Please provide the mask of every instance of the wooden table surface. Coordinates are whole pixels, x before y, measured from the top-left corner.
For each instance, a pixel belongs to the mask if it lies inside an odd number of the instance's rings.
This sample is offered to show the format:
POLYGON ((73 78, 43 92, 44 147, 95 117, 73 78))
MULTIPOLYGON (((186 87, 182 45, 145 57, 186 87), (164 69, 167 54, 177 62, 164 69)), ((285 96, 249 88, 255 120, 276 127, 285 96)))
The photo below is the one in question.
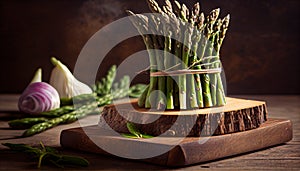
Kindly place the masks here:
MULTIPOLYGON (((292 95, 288 96, 278 95, 261 95, 233 96, 236 97, 258 100, 262 100, 267 102, 267 108, 269 113, 269 117, 289 119, 293 122, 293 140, 287 143, 254 152, 249 153, 227 158, 182 168, 168 168, 130 160, 87 153, 62 149, 59 142, 60 133, 63 129, 96 124, 99 116, 90 116, 83 119, 79 122, 76 122, 71 124, 58 126, 54 128, 32 137, 22 138, 16 138, 24 132, 21 130, 11 130, 7 123, 10 119, 22 117, 22 114, 17 111, 17 103, 18 95, 0 95, 0 143, 10 142, 11 143, 24 143, 33 145, 37 145, 41 141, 46 145, 56 147, 65 154, 72 154, 84 157, 90 161, 90 166, 87 168, 66 168, 64 169, 79 170, 163 170, 228 170, 300 170, 300 96, 292 95)), ((2 145, 0 145, 0 170, 36 170, 36 163, 29 159, 25 154, 12 152, 2 145)), ((50 166, 43 166, 43 169, 51 170, 58 169, 50 166)))

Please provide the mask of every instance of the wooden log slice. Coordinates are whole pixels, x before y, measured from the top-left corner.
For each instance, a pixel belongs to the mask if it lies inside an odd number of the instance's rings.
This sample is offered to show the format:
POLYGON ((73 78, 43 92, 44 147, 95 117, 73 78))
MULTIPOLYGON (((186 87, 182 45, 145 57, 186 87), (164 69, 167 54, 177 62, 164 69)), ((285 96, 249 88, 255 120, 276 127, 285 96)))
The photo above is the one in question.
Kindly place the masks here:
POLYGON ((99 123, 100 127, 105 128, 109 127, 120 133, 129 133, 126 124, 129 121, 135 123, 137 127, 143 134, 147 134, 155 136, 185 136, 194 137, 226 134, 231 133, 244 131, 257 128, 264 122, 267 120, 267 116, 266 103, 262 101, 247 100, 227 97, 227 104, 222 107, 209 108, 192 110, 184 110, 180 111, 176 110, 155 111, 139 108, 137 105, 137 100, 132 100, 131 102, 114 105, 111 105, 104 107, 99 123))

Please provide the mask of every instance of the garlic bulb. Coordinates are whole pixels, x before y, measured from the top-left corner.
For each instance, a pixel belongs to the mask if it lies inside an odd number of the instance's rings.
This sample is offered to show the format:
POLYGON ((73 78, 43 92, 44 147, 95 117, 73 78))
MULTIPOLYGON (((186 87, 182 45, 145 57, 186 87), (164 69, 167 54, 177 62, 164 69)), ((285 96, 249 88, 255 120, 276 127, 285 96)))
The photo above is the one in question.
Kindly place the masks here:
POLYGON ((55 67, 52 71, 50 79, 50 83, 58 92, 60 96, 60 98, 69 98, 82 94, 88 94, 92 93, 92 89, 87 85, 77 80, 70 71, 67 67, 58 60, 52 56, 51 61, 55 67))

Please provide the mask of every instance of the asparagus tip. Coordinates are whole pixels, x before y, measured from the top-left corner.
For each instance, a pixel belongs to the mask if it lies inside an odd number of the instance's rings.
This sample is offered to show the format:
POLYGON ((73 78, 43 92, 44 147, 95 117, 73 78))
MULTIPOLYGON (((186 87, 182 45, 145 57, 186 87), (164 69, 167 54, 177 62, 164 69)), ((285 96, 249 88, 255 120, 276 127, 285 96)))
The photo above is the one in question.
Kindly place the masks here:
POLYGON ((200 11, 200 4, 198 1, 195 5, 194 3, 193 10, 194 15, 198 15, 200 11))
POLYGON ((186 5, 184 4, 182 4, 182 11, 185 12, 186 15, 188 13, 188 9, 186 5))
POLYGON ((165 2, 166 6, 167 6, 171 9, 172 9, 172 5, 170 1, 171 0, 165 0, 165 2))
POLYGON ((152 11, 152 12, 161 13, 162 11, 158 4, 155 0, 147 0, 148 5, 152 11))
POLYGON ((181 6, 179 2, 175 0, 174 1, 174 3, 178 9, 181 9, 181 6))
POLYGON ((216 19, 218 16, 220 12, 220 8, 215 8, 217 9, 212 10, 210 14, 210 15, 216 19))
POLYGON ((223 19, 222 24, 223 26, 222 27, 226 29, 227 27, 228 29, 230 17, 230 14, 229 14, 223 19))
POLYGON ((230 13, 229 15, 228 13, 224 19, 224 21, 225 21, 229 24, 230 17, 230 13))

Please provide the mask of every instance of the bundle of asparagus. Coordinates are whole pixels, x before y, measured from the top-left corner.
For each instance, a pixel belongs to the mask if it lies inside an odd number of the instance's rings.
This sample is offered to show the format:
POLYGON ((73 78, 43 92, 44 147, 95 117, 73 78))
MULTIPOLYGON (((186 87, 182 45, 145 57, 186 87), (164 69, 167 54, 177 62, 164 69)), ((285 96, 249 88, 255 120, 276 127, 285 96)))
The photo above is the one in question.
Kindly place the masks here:
POLYGON ((170 2, 169 0, 165 0, 162 9, 155 0, 147 0, 149 7, 153 13, 160 15, 149 15, 135 14, 131 11, 127 11, 132 22, 142 36, 149 53, 150 65, 150 82, 147 88, 140 97, 138 103, 139 107, 152 108, 159 110, 166 109, 188 109, 221 106, 225 104, 225 95, 220 72, 221 72, 220 51, 229 23, 230 16, 228 15, 223 19, 218 19, 219 15, 220 9, 213 9, 205 19, 204 14, 200 12, 200 6, 198 2, 194 5, 192 10, 188 9, 185 4, 181 4, 176 1, 170 2), (156 50, 164 50, 163 54, 156 50))

